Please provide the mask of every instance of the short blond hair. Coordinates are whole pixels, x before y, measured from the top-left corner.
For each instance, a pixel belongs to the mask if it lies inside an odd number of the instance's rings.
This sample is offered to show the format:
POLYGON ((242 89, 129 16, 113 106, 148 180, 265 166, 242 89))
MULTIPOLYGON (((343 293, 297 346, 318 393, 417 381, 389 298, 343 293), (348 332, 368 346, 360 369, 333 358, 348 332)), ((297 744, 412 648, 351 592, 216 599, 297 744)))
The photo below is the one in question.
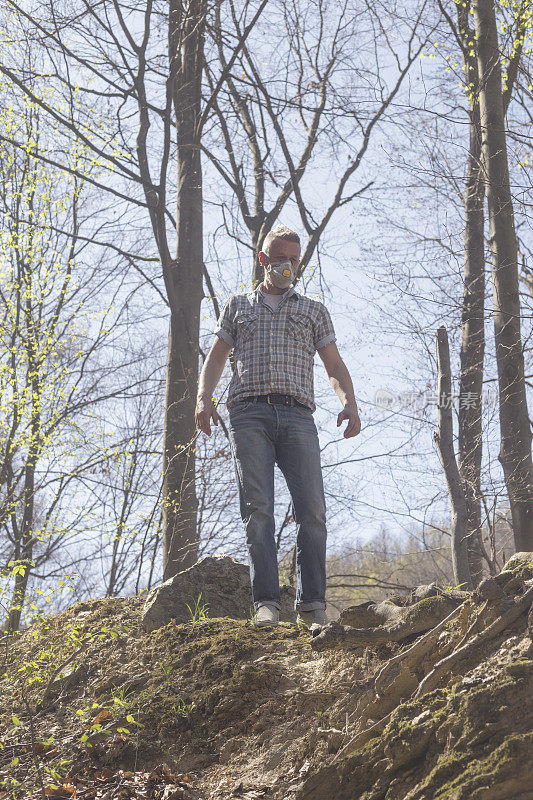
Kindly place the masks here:
POLYGON ((300 236, 297 233, 286 226, 282 225, 279 225, 268 233, 265 237, 262 248, 262 250, 266 255, 270 255, 270 248, 274 240, 279 239, 294 242, 301 246, 300 236))

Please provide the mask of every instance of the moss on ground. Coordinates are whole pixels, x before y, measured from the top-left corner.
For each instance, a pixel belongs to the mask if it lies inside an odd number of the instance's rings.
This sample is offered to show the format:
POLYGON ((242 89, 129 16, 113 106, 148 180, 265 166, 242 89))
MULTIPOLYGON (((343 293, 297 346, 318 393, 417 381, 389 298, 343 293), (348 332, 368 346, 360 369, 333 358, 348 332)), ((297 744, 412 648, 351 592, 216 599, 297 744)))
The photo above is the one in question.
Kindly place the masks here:
POLYGON ((432 618, 441 608, 449 608, 450 604, 449 599, 441 595, 437 595, 430 597, 424 598, 408 608, 407 614, 405 620, 405 624, 415 624, 428 618, 432 618))
MULTIPOLYGON (((419 787, 419 793, 425 791, 428 797, 432 797, 436 800, 466 800, 481 790, 488 790, 507 781, 520 780, 521 765, 530 762, 533 755, 533 733, 511 734, 484 756, 472 758, 467 754, 450 753, 441 755, 434 767, 419 787)), ((524 783, 521 788, 527 791, 528 785, 524 783)))

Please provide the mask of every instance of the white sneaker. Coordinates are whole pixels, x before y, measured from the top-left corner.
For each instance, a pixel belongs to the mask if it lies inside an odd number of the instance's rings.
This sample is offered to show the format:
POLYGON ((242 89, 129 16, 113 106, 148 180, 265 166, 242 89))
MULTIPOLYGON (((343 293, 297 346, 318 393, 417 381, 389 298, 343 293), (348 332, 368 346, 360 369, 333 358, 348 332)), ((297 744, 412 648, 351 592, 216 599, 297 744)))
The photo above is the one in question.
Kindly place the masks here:
POLYGON ((310 611, 298 611, 296 623, 301 624, 309 627, 315 624, 320 626, 324 626, 328 624, 327 621, 325 609, 317 609, 310 611))
POLYGON ((259 606, 252 620, 253 624, 257 626, 277 626, 279 623, 279 610, 274 606, 264 604, 259 606))

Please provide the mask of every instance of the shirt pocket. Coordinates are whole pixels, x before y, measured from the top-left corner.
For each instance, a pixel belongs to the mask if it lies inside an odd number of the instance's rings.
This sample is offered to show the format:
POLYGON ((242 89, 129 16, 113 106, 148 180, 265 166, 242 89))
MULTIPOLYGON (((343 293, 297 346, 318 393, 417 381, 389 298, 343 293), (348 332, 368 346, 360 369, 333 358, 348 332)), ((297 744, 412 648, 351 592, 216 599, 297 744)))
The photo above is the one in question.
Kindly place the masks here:
POLYGON ((236 317, 235 321, 236 327, 236 346, 243 345, 251 339, 258 327, 258 315, 250 312, 239 312, 236 317))
POLYGON ((310 351, 314 351, 313 342, 313 334, 312 321, 308 315, 293 311, 288 314, 287 320, 289 332, 294 340, 299 344, 310 351))

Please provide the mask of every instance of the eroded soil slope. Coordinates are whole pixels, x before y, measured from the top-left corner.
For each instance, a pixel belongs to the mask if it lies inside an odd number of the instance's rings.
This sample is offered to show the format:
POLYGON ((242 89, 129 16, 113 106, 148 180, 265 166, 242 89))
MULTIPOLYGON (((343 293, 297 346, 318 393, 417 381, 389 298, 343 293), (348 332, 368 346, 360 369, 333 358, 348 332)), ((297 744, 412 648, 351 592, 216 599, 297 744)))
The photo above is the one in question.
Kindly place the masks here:
POLYGON ((137 599, 108 599, 82 603, 25 631, 21 636, 3 641, 0 698, 2 729, 0 772, 5 797, 110 798, 271 798, 281 800, 533 800, 532 699, 533 695, 532 594, 533 562, 524 557, 497 578, 494 596, 471 595, 461 600, 439 625, 392 640, 374 631, 393 630, 391 624, 367 626, 376 642, 362 645, 352 626, 331 626, 315 637, 288 622, 275 629, 255 629, 250 622, 223 618, 168 625, 148 634, 142 627, 142 605, 137 599))

